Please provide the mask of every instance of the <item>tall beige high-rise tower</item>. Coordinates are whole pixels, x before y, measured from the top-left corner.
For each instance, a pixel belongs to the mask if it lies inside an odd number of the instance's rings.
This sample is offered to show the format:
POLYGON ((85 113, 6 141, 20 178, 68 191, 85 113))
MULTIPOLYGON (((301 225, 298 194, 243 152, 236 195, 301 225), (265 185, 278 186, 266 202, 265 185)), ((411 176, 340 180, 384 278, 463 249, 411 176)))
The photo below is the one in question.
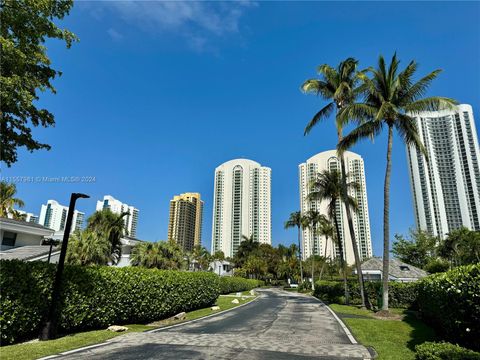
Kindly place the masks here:
POLYGON ((175 242, 186 251, 192 251, 195 246, 201 244, 202 219, 203 215, 203 201, 202 201, 199 193, 185 193, 175 196, 170 202, 170 214, 168 232, 168 239, 175 242))

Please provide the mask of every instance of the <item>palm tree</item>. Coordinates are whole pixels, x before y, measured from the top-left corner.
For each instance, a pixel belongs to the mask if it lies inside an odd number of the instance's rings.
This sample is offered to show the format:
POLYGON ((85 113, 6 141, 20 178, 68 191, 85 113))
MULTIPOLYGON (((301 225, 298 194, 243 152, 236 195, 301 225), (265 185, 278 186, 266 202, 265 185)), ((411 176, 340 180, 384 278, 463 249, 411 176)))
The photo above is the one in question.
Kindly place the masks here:
POLYGON ((255 254, 259 247, 259 242, 255 240, 254 235, 249 236, 242 235, 242 240, 237 250, 235 257, 235 262, 237 267, 242 267, 247 260, 249 256, 255 254))
POLYGON ((103 209, 102 211, 98 211, 89 217, 87 224, 87 229, 97 233, 100 236, 105 237, 111 244, 111 259, 112 264, 116 264, 120 260, 122 251, 121 242, 121 238, 126 235, 129 235, 125 227, 125 216, 129 215, 129 212, 123 212, 120 214, 115 214, 109 209, 103 209))
MULTIPOLYGON (((343 181, 340 172, 333 170, 331 171, 325 170, 317 174, 311 185, 311 191, 308 196, 309 201, 327 201, 328 203, 327 209, 329 217, 334 220, 338 241, 338 246, 340 254, 340 261, 343 274, 345 291, 345 299, 348 304, 348 292, 346 268, 345 265, 343 243, 337 216, 337 205, 341 201, 348 207, 354 210, 358 209, 356 199, 348 195, 345 198, 343 188, 343 181)), ((346 186, 347 192, 351 189, 355 189, 359 186, 354 182, 347 182, 346 186)))
POLYGON ((151 268, 175 270, 181 270, 184 266, 184 257, 179 247, 175 244, 171 242, 159 241, 154 243, 146 242, 139 244, 133 248, 131 256, 131 264, 134 266, 142 266, 147 268, 151 268))
POLYGON ((67 263, 74 265, 80 265, 84 266, 89 265, 107 265, 110 259, 110 245, 108 241, 105 237, 101 237, 98 233, 88 230, 75 232, 72 236, 68 246, 66 258, 67 263))
POLYGON ((22 213, 19 211, 15 209, 12 209, 10 213, 12 219, 20 221, 26 221, 27 214, 26 213, 22 213))
POLYGON ((391 160, 393 137, 393 129, 395 128, 405 143, 414 146, 425 154, 425 150, 418 134, 415 119, 411 116, 424 111, 433 111, 445 108, 451 108, 457 103, 453 99, 441 97, 423 97, 431 82, 437 77, 441 70, 433 71, 416 82, 412 81, 417 69, 417 63, 412 60, 403 71, 398 72, 399 61, 394 53, 388 68, 382 55, 379 59, 377 69, 370 68, 366 71, 372 75, 371 79, 365 73, 359 74, 364 84, 365 94, 363 102, 349 104, 340 110, 338 117, 340 122, 349 119, 357 120, 360 124, 338 143, 338 149, 341 154, 361 139, 366 138, 372 138, 381 133, 384 126, 388 128, 387 159, 384 186, 384 239, 383 262, 383 303, 382 310, 388 311, 388 284, 389 262, 389 220, 391 160))
POLYGON ((244 265, 244 268, 248 274, 253 276, 253 278, 257 279, 266 273, 268 269, 268 265, 265 259, 259 256, 255 255, 251 256, 249 256, 244 265))
POLYGON ((329 237, 330 237, 335 244, 334 235, 334 228, 328 218, 324 217, 324 221, 320 222, 320 226, 317 231, 318 231, 318 235, 324 236, 325 238, 324 258, 324 262, 322 265, 321 271, 319 277, 319 281, 320 279, 321 281, 324 270, 326 263, 327 255, 328 241, 329 237))
POLYGON ((195 245, 192 252, 192 256, 195 261, 199 264, 200 269, 204 270, 207 269, 212 258, 210 254, 206 248, 199 244, 195 245))
POLYGON ((302 265, 301 246, 301 230, 306 227, 307 227, 308 223, 308 219, 302 215, 301 211, 291 212, 289 219, 285 222, 284 227, 286 229, 297 227, 298 231, 298 255, 300 263, 300 273, 301 283, 303 283, 303 269, 302 265))
MULTIPOLYGON (((304 135, 308 135, 314 126, 323 120, 329 118, 332 113, 336 112, 335 118, 337 131, 338 143, 343 139, 343 127, 346 121, 342 121, 338 116, 339 112, 348 105, 354 102, 357 97, 364 91, 364 86, 359 86, 359 82, 362 72, 357 72, 358 61, 353 58, 348 58, 341 62, 336 69, 326 64, 319 66, 318 71, 321 79, 310 79, 304 82, 302 86, 302 90, 307 93, 312 93, 320 96, 330 102, 316 113, 312 119, 307 125, 304 131, 304 135)), ((358 277, 362 306, 366 307, 366 300, 364 288, 363 275, 361 271, 361 262, 356 239, 351 210, 345 205, 348 227, 350 235, 358 277)), ((347 197, 346 170, 344 156, 340 153, 341 175, 342 173, 343 196, 347 197)))
MULTIPOLYGON (((313 240, 314 242, 318 231, 318 225, 322 223, 322 222, 327 220, 324 215, 319 213, 317 210, 310 210, 305 214, 308 224, 308 226, 311 228, 314 235, 313 240)), ((314 283, 314 267, 315 253, 314 248, 315 250, 315 244, 312 244, 312 257, 311 261, 312 277, 312 290, 316 289, 315 288, 314 283)))
POLYGON ((20 199, 15 197, 16 193, 16 185, 13 183, 8 183, 5 181, 0 181, 0 217, 8 218, 6 217, 10 214, 14 211, 13 208, 15 205, 19 207, 24 207, 24 202, 20 199))

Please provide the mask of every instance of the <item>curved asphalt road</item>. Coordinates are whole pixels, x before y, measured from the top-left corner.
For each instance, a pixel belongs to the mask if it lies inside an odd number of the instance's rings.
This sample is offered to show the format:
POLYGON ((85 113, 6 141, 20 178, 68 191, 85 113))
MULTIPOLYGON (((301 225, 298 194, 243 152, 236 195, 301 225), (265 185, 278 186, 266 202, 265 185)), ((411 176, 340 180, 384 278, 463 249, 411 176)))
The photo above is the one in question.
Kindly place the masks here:
POLYGON ((273 359, 277 360, 290 359, 370 359, 371 355, 364 346, 352 342, 339 322, 324 304, 309 296, 278 290, 261 290, 259 298, 246 305, 227 312, 191 322, 147 333, 133 333, 115 338, 100 346, 61 356, 70 359, 109 359, 113 360, 142 359, 246 359, 273 359))

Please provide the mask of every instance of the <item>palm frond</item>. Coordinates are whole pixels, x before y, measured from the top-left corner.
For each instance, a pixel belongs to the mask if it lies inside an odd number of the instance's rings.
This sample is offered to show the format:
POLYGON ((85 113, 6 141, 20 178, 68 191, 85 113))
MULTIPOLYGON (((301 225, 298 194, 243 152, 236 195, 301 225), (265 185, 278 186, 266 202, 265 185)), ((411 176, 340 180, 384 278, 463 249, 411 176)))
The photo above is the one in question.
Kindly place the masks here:
POLYGON ((339 81, 338 78, 338 74, 336 70, 330 66, 326 64, 321 64, 323 65, 318 66, 317 70, 318 74, 324 77, 326 81, 327 82, 333 85, 334 85, 334 87, 338 86, 339 81))
POLYGON ((395 122, 395 127, 402 138, 406 145, 412 145, 421 152, 427 159, 428 154, 420 138, 416 124, 415 119, 407 115, 403 114, 398 114, 398 120, 400 121, 395 122))
POLYGON ((337 120, 337 126, 343 127, 343 125, 351 121, 355 121, 359 123, 363 123, 370 120, 374 118, 377 110, 372 106, 368 104, 364 103, 354 103, 342 109, 338 112, 336 120, 337 120))
POLYGON ((371 138, 377 135, 381 132, 383 122, 373 120, 369 120, 353 130, 346 136, 337 144, 337 150, 340 156, 347 150, 354 145, 359 141, 365 138, 371 138))
POLYGON ((335 108, 335 104, 332 102, 330 102, 318 112, 317 112, 307 125, 304 130, 304 135, 308 135, 313 127, 320 121, 327 118, 331 115, 335 108))
POLYGON ((358 64, 358 60, 354 59, 355 58, 350 57, 341 62, 338 67, 338 72, 342 80, 344 81, 348 79, 351 79, 356 70, 358 64))
POLYGON ((400 102, 407 104, 417 100, 424 95, 433 80, 436 79, 442 70, 437 69, 416 82, 417 83, 405 88, 407 89, 405 93, 400 95, 400 102))
POLYGON ((329 99, 332 98, 335 91, 331 84, 322 80, 314 79, 308 79, 302 84, 301 89, 304 93, 312 93, 320 96, 325 99, 329 99))
POLYGON ((398 76, 400 83, 401 88, 406 89, 410 88, 412 85, 412 77, 416 71, 418 67, 418 64, 414 61, 412 60, 406 68, 401 72, 400 72, 398 76))
POLYGON ((427 111, 435 111, 445 109, 455 109, 455 105, 459 105, 457 101, 449 98, 443 97, 428 97, 421 99, 417 100, 408 104, 403 107, 407 113, 416 114, 427 111))

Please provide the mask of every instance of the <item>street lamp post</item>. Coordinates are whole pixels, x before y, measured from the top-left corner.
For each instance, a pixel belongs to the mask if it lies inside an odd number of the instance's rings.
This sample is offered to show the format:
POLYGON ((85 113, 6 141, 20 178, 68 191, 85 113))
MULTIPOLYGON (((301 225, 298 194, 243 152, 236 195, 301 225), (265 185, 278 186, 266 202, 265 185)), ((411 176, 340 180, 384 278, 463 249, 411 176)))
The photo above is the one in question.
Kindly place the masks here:
POLYGON ((49 340, 56 337, 57 324, 60 305, 60 299, 62 278, 69 237, 73 219, 73 215, 75 208, 75 203, 78 198, 89 198, 89 196, 81 193, 72 193, 71 195, 68 213, 64 230, 63 240, 55 277, 52 292, 52 298, 47 317, 45 321, 44 326, 40 334, 40 340, 49 340))
POLYGON ((48 263, 50 263, 53 246, 57 246, 60 242, 59 240, 56 240, 52 238, 47 238, 42 241, 42 245, 46 245, 50 246, 49 251, 47 262, 48 263))

